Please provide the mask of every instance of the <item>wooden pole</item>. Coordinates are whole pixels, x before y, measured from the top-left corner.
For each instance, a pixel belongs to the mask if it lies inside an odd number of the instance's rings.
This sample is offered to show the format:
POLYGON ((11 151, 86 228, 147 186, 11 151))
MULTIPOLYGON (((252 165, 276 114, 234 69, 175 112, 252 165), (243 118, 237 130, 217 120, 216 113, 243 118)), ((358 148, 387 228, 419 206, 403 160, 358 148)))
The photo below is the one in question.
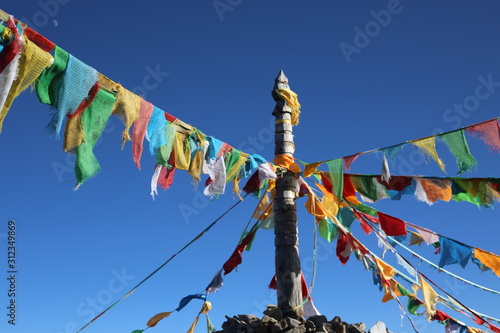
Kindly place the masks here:
MULTIPOLYGON (((286 170, 278 170, 278 178, 276 182, 276 192, 274 205, 275 235, 275 259, 278 307, 283 311, 284 316, 299 319, 303 318, 301 287, 301 271, 298 247, 298 234, 296 208, 296 200, 297 179, 295 174, 286 170)), ((275 82, 272 94, 276 104, 273 114, 276 118, 275 131, 275 155, 286 155, 293 156, 295 150, 294 146, 291 119, 291 110, 277 92, 277 89, 285 88, 289 90, 288 80, 281 70, 275 82)))

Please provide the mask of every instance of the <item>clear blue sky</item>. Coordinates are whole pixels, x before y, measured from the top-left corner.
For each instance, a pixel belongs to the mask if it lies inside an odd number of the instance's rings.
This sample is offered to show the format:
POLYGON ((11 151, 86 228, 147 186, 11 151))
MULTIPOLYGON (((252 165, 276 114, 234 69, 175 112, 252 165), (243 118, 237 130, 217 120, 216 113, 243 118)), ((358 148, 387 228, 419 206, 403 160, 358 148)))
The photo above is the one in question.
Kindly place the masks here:
MULTIPOLYGON (((27 23, 71 54, 133 91, 142 91, 148 101, 206 133, 245 151, 273 160, 272 111, 274 104, 270 93, 277 73, 283 68, 303 107, 299 126, 294 128, 297 158, 310 162, 337 158, 418 138, 487 120, 500 115, 500 22, 498 18, 500 4, 490 1, 296 1, 220 1, 226 8, 217 10, 213 1, 93 1, 43 0, 3 2, 2 9, 27 23), (455 106, 477 95, 477 86, 489 78, 493 83, 489 96, 460 114, 455 106), (364 39, 358 31, 369 32, 364 39)), ((50 119, 50 108, 39 103, 35 94, 27 91, 15 101, 0 136, 1 163, 0 168, 0 234, 6 236, 8 219, 17 221, 18 289, 16 327, 6 324, 7 284, 3 267, 0 282, 0 331, 18 333, 71 333, 119 298, 181 248, 238 199, 229 192, 214 202, 204 199, 185 172, 177 172, 174 186, 152 200, 148 192, 155 159, 144 153, 140 172, 133 164, 130 143, 120 150, 121 121, 113 118, 95 151, 103 170, 74 193, 73 160, 62 151, 62 142, 49 138, 43 129, 50 119)), ((257 201, 249 197, 210 231, 129 296, 83 332, 129 332, 146 327, 147 320, 156 313, 174 310, 182 297, 202 291, 232 253, 257 201)), ((312 296, 319 311, 330 319, 337 315, 349 323, 365 322, 369 328, 378 320, 384 321, 393 332, 413 332, 406 318, 402 323, 396 302, 381 303, 382 295, 360 263, 353 258, 343 267, 335 256, 335 244, 319 240, 317 278, 312 296)), ((498 215, 495 209, 480 209, 469 203, 441 202, 431 206, 406 196, 400 202, 384 200, 375 205, 381 211, 489 251, 500 253, 498 215)), ((237 271, 226 276, 223 288, 208 298, 214 304, 210 316, 218 330, 226 316, 249 313, 261 315, 267 304, 275 303, 275 293, 266 288, 274 272, 273 231, 261 230, 237 271)), ((469 307, 499 318, 498 296, 468 286, 413 260, 419 268, 469 307)), ((480 140, 470 140, 471 150, 479 163, 476 171, 464 175, 470 177, 499 177, 499 155, 491 154, 480 140)), ((311 278, 313 221, 299 200, 300 252, 308 282, 311 278)), ((203 303, 196 300, 148 332, 187 331, 203 303)), ((433 176, 446 176, 431 162, 412 159, 408 148, 395 170, 433 176)), ((465 270, 456 265, 446 267, 463 277, 497 290, 500 280, 491 272, 482 273, 470 263, 465 270)), ((381 157, 373 154, 354 162, 352 172, 380 173, 381 157)), ((413 317, 421 332, 444 332, 442 325, 413 317)), ((374 236, 364 237, 357 223, 352 229, 374 253, 381 254, 374 236)), ((428 246, 417 250, 437 264, 439 258, 428 246)), ((444 152, 442 156, 449 167, 449 176, 454 176, 454 158, 444 152)), ((439 307, 456 318, 476 327, 461 314, 439 307)), ((6 245, 2 238, 0 261, 6 262, 6 245)), ((197 329, 205 332, 203 317, 197 329)))

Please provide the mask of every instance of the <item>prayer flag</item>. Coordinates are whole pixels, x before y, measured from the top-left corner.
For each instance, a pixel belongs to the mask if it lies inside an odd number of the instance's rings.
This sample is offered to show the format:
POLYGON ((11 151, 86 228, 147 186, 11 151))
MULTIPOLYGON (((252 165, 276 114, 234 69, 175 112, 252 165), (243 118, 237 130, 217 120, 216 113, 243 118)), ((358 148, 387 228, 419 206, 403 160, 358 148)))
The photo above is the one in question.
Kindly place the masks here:
POLYGON ((76 111, 82 100, 86 98, 93 85, 98 81, 98 75, 97 71, 70 54, 66 68, 59 84, 54 105, 55 109, 57 109, 46 128, 47 132, 52 136, 58 137, 65 116, 76 111))
POLYGON ((451 153, 455 156, 457 165, 460 170, 459 173, 467 171, 477 164, 477 162, 470 152, 464 133, 463 128, 462 130, 454 131, 444 134, 439 137, 443 140, 450 150, 451 153))
POLYGON ((441 255, 440 260, 438 266, 442 268, 446 265, 454 264, 459 263, 464 269, 467 264, 469 260, 472 255, 472 248, 463 244, 442 236, 440 236, 439 240, 441 247, 440 251, 441 255))
POLYGON ((387 236, 397 236, 406 235, 407 233, 405 223, 403 220, 388 215, 380 212, 377 212, 382 230, 386 233, 387 236))
POLYGON ((480 124, 473 125, 466 128, 467 132, 471 134, 472 136, 477 137, 483 140, 486 145, 493 151, 500 152, 500 127, 497 119, 496 119, 480 124))
POLYGON ((424 279, 420 274, 420 276, 421 288, 423 293, 424 299, 424 307, 425 305, 428 321, 430 321, 432 317, 436 314, 436 306, 438 299, 438 295, 432 288, 424 279))
POLYGON ((55 46, 54 51, 53 63, 50 67, 45 69, 35 83, 36 92, 39 100, 42 103, 50 105, 54 105, 56 97, 58 86, 62 78, 67 66, 69 58, 69 53, 57 46, 55 46))
POLYGON ((474 248, 474 252, 473 253, 474 257, 478 259, 481 263, 488 267, 492 269, 492 270, 496 275, 500 277, 500 256, 497 255, 477 248, 474 248))
POLYGON ((138 118, 134 125, 132 135, 132 150, 133 158, 134 162, 138 169, 140 169, 140 160, 142 155, 143 149, 143 143, 151 116, 154 110, 154 106, 150 103, 142 99, 138 118))
POLYGON ((336 196, 339 200, 342 199, 343 187, 343 177, 342 160, 341 158, 332 160, 326 162, 328 166, 330 175, 332 193, 336 196))
POLYGON ((76 159, 75 170, 77 181, 77 186, 81 184, 87 179, 93 177, 96 173, 100 171, 100 166, 92 150, 103 131, 110 115, 114 104, 116 100, 114 95, 103 90, 100 90, 97 95, 92 104, 82 113, 81 118, 85 141, 76 148, 76 159))
POLYGON ((424 155, 429 157, 433 159, 439 166, 442 171, 445 172, 445 166, 438 156, 435 145, 435 137, 433 136, 428 138, 412 141, 410 142, 419 148, 419 149, 424 155))

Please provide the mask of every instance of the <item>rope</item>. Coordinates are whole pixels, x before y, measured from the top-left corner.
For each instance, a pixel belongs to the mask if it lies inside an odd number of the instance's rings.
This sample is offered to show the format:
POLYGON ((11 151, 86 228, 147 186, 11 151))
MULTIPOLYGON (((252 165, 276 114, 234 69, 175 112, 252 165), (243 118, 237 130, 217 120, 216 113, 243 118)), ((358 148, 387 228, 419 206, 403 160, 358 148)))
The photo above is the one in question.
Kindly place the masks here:
POLYGON ((77 333, 82 331, 97 319, 113 307, 122 300, 127 297, 131 294, 140 286, 159 271, 166 265, 175 257, 182 252, 193 243, 200 238, 208 231, 220 220, 228 213, 233 209, 239 204, 249 195, 247 194, 241 199, 232 206, 216 219, 201 232, 188 243, 173 255, 161 265, 145 278, 141 281, 127 293, 107 308, 87 323, 76 332, 77 333))

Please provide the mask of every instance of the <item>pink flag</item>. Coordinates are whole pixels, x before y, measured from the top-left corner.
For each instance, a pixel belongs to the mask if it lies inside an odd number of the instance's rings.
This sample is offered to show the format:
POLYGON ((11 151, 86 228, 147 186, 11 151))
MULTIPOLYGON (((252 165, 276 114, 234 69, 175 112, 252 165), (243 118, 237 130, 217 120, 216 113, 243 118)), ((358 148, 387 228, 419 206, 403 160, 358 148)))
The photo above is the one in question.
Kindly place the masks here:
POLYGON ((139 113, 139 117, 134 124, 132 136, 132 147, 133 159, 136 166, 140 169, 140 159, 142 154, 143 148, 143 143, 149 121, 153 112, 154 108, 152 104, 142 99, 139 113))
POLYGON ((489 148, 496 152, 500 152, 500 127, 497 120, 495 119, 490 121, 480 124, 470 126, 466 129, 472 136, 481 138, 489 148))

